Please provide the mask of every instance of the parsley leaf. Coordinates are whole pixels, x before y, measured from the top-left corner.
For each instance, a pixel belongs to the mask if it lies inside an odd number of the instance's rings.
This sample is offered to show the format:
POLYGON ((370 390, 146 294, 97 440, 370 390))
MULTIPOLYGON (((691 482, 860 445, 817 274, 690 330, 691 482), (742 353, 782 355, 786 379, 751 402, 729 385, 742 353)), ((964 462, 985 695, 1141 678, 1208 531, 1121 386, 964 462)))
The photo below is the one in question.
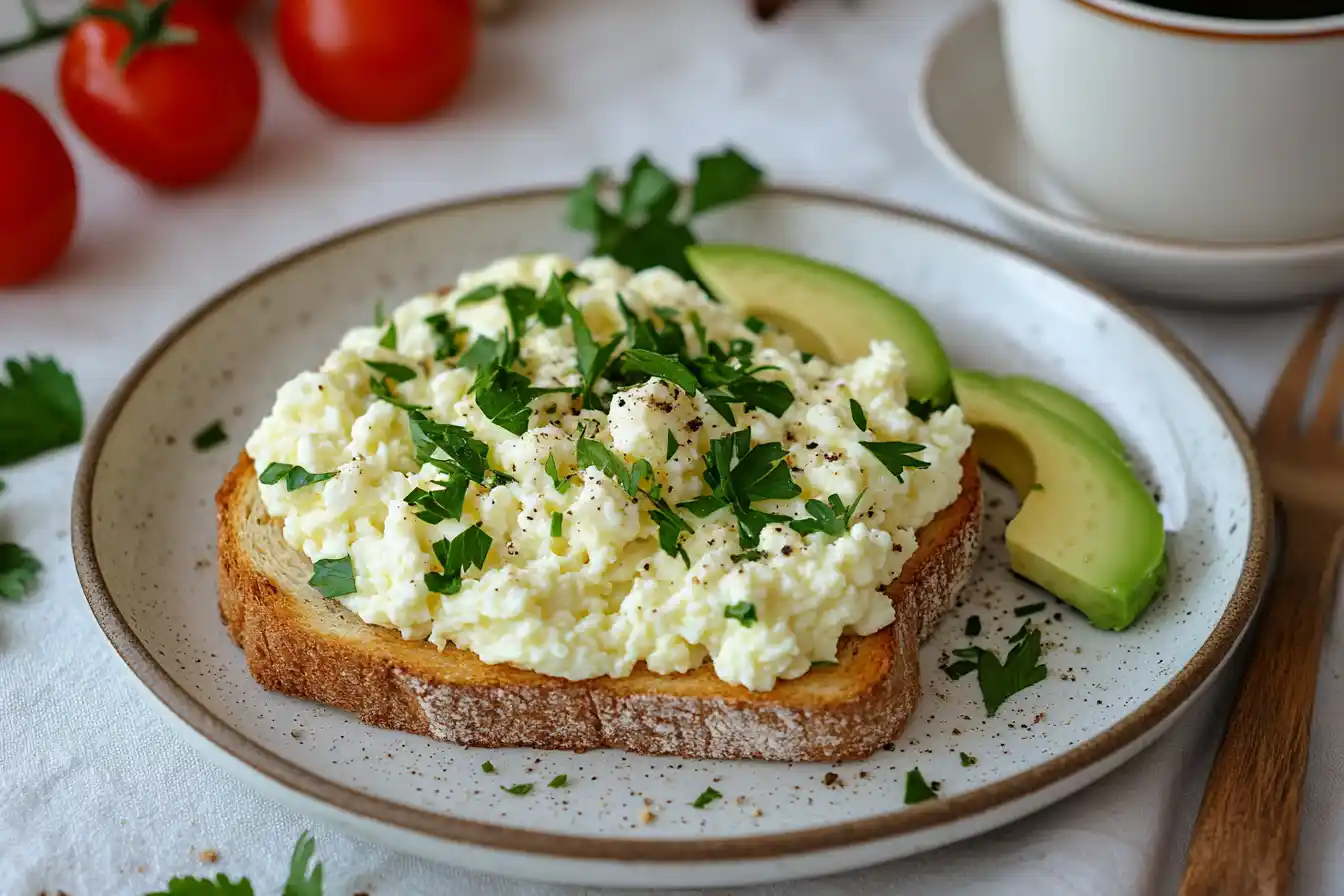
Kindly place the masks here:
POLYGON ((692 532, 690 527, 660 495, 658 486, 653 477, 652 465, 642 458, 629 468, 603 444, 579 434, 576 451, 579 466, 584 469, 593 467, 615 481, 633 498, 642 495, 651 502, 650 517, 658 528, 660 549, 671 556, 680 556, 689 567, 689 559, 680 543, 682 535, 692 532), (641 486, 646 479, 653 484, 651 490, 643 491, 641 486))
POLYGON ((1044 602, 1038 602, 1032 604, 1021 606, 1014 608, 1014 616, 1019 618, 1029 616, 1046 608, 1047 604, 1044 602))
POLYGON ((224 429, 221 420, 216 420, 197 432, 193 439, 193 447, 200 452, 207 451, 224 443, 228 440, 228 436, 224 429))
POLYGON ((1010 650, 1005 660, 1001 663, 993 652, 985 650, 981 652, 979 658, 979 684, 988 715, 993 716, 1001 705, 1012 695, 1044 680, 1048 674, 1045 666, 1038 663, 1040 657, 1041 635, 1040 630, 1032 629, 1010 650))
POLYGON ((501 785, 500 789, 505 792, 517 796, 528 795, 532 790, 534 785, 531 783, 523 783, 506 787, 501 785))
POLYGON ((756 548, 760 532, 769 523, 791 521, 790 517, 750 508, 752 501, 794 498, 802 491, 793 481, 791 470, 784 461, 788 453, 779 442, 750 445, 750 429, 743 429, 721 438, 712 440, 705 462, 704 481, 711 487, 711 495, 689 500, 679 505, 702 518, 725 506, 731 507, 739 523, 739 543, 744 548, 756 548))
POLYGON ((22 546, 12 543, 0 543, 0 598, 17 601, 22 598, 35 587, 42 565, 34 555, 22 546))
POLYGON ((981 621, 979 615, 974 615, 968 618, 965 628, 965 635, 968 637, 974 637, 979 635, 981 631, 981 621))
POLYGON ((718 155, 705 155, 697 159, 697 179, 692 191, 692 213, 699 213, 746 198, 756 191, 763 179, 763 172, 733 148, 728 148, 718 155))
POLYGON ((407 411, 419 411, 428 410, 428 406, 418 405, 404 400, 395 394, 384 379, 377 377, 370 377, 369 384, 370 390, 375 397, 407 411))
POLYGON ((828 499, 829 505, 815 499, 808 500, 805 504, 805 508, 812 517, 808 519, 796 519, 790 522, 791 528, 803 535, 819 532, 838 537, 845 535, 849 530, 850 522, 866 490, 857 495, 852 504, 847 507, 837 493, 830 495, 828 499))
POLYGON ((429 490, 418 487, 413 489, 403 498, 408 504, 419 508, 415 515, 423 521, 434 526, 448 519, 458 520, 461 516, 468 487, 468 479, 462 475, 454 475, 444 481, 444 488, 429 490))
POLYGON ((0 375, 0 467, 11 465, 48 451, 78 442, 82 435, 84 418, 82 402, 71 374, 63 369, 54 359, 29 356, 26 365, 18 359, 7 359, 5 366, 9 379, 7 384, 0 375))
POLYGON ((754 333, 759 335, 765 330, 767 326, 766 322, 752 314, 746 318, 743 322, 747 329, 754 333))
POLYGON ((484 415, 497 425, 516 435, 521 435, 528 430, 531 417, 530 402, 540 395, 558 391, 570 391, 566 388, 534 388, 527 377, 519 373, 498 367, 492 367, 478 376, 475 395, 477 405, 484 415))
POLYGON ((552 779, 548 784, 548 788, 563 788, 567 786, 568 783, 567 774, 560 774, 552 779))
POLYGON ((395 320, 388 319, 386 329, 378 342, 378 346, 396 351, 398 343, 398 335, 395 320))
POLYGON ((483 763, 481 767, 483 772, 488 774, 492 774, 496 772, 496 769, 492 762, 487 760, 483 763))
POLYGON ((320 862, 312 863, 315 850, 315 839, 305 831, 297 841, 291 858, 290 871, 281 896, 323 896, 322 889, 323 870, 320 862))
POLYGON ((442 568, 442 573, 430 572, 425 574, 424 581, 430 591, 444 595, 457 594, 462 585, 462 574, 473 566, 483 570, 493 540, 478 523, 464 530, 452 539, 444 538, 432 544, 433 551, 442 568))
POLYGON ((527 287, 515 285, 504 288, 503 293, 504 302, 509 315, 513 335, 515 339, 521 339, 527 328, 527 321, 538 309, 541 302, 535 291, 527 287))
POLYGON ((458 352, 458 336, 469 331, 466 327, 453 326, 447 314, 440 312, 428 315, 424 319, 425 324, 429 326, 434 336, 435 342, 434 360, 441 361, 448 359, 458 352))
POLYGON ((697 394, 698 384, 696 375, 677 358, 642 349, 629 349, 621 355, 620 360, 624 369, 646 374, 675 384, 692 396, 697 394))
POLYGON ((553 538, 561 537, 563 528, 564 514, 559 511, 554 511, 551 516, 550 535, 553 538))
POLYGON ((915 458, 909 455, 924 450, 925 446, 900 441, 890 442, 860 441, 860 444, 876 457, 888 470, 896 476, 898 482, 904 482, 904 470, 908 468, 921 469, 930 467, 929 463, 915 458))
POLYGON ((476 438, 464 427, 432 421, 417 410, 409 414, 409 428, 417 463, 430 463, 450 473, 459 472, 471 481, 484 484, 488 468, 488 445, 476 438), (439 457, 440 452, 447 457, 439 457))
POLYGON ((570 319, 573 336, 575 343, 578 369, 582 379, 580 398, 583 407, 591 407, 593 400, 593 391, 597 382, 603 375, 624 335, 619 333, 609 343, 601 344, 596 342, 580 310, 567 297, 564 301, 565 311, 570 319))
POLYGON ((979 666, 978 661, 966 660, 960 660, 941 668, 952 680, 957 680, 962 677, 978 670, 979 666))
POLYGON ((314 562, 314 571, 308 583, 326 598, 335 598, 356 592, 355 577, 351 557, 347 556, 335 559, 320 559, 314 562))
POLYGON ((235 882, 220 873, 214 879, 191 877, 175 877, 169 880, 166 890, 151 893, 146 896, 256 896, 248 878, 242 878, 235 882))
POLYGON ((754 561, 760 559, 764 556, 763 552, 757 549, 749 550, 730 555, 730 562, 754 561))
POLYGON ((579 466, 584 469, 591 467, 598 469, 603 474, 616 481, 632 498, 638 496, 640 481, 633 476, 629 468, 601 442, 580 435, 576 445, 576 455, 579 466))
POLYGON ((477 287, 460 296, 454 301, 454 308, 458 308, 488 301, 500 294, 500 287, 492 282, 477 287))
POLYGON ((706 807, 711 803, 723 797, 722 794, 711 786, 706 788, 690 805, 695 808, 702 809, 706 807))
POLYGON ((550 477, 557 491, 561 494, 566 493, 573 484, 569 478, 560 476, 554 456, 553 452, 548 455, 544 466, 545 470, 550 477))
POLYGON ((417 375, 416 371, 409 367, 398 363, 375 361, 366 359, 364 363, 385 378, 399 384, 415 379, 417 375))
POLYGON ((856 427, 861 430, 867 431, 867 416, 860 404, 855 399, 851 398, 849 404, 853 421, 856 427))
POLYGON ((272 462, 266 468, 260 475, 259 480, 262 484, 271 485, 284 480, 287 491, 292 492, 304 487, 330 479, 336 476, 336 472, 318 473, 311 473, 301 466, 272 462))
POLYGON ((565 316, 565 303, 567 296, 567 291, 562 278, 552 275, 536 310, 538 317, 542 324, 550 328, 558 327, 563 323, 565 316))
POLYGON ((725 607, 724 618, 736 619, 742 626, 750 628, 757 620, 757 613, 755 605, 748 601, 740 601, 725 607))
POLYGON ((937 798, 935 791, 925 780, 917 766, 907 773, 906 780, 904 801, 905 805, 911 805, 937 798))
POLYGON ((962 767, 969 767, 977 764, 978 760, 975 756, 962 752, 959 753, 960 762, 962 767))
POLYGON ((608 254, 619 263, 635 270, 642 270, 655 267, 666 267, 689 282, 695 280, 695 274, 685 257, 685 250, 696 243, 695 237, 687 224, 673 222, 664 218, 652 218, 641 226, 625 232, 613 246, 608 254))
POLYGON ((693 529, 672 508, 665 500, 650 493, 645 493, 653 505, 649 511, 650 517, 658 528, 660 549, 672 556, 679 556, 689 568, 689 558, 680 543, 682 535, 691 533, 693 529))
POLYGON ((665 460, 671 460, 677 453, 680 446, 678 441, 669 428, 666 435, 667 443, 665 460))
POLYGON ((499 353, 501 343, 489 337, 479 336, 459 360, 458 366, 468 369, 477 370, 494 363, 499 353))

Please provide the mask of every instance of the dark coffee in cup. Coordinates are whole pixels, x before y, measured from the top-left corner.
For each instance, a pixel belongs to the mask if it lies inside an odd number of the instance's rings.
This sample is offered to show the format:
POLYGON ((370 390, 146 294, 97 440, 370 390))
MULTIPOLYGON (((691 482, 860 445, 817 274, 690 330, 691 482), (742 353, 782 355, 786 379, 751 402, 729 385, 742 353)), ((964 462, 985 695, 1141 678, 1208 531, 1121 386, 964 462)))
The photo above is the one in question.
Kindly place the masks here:
POLYGON ((1256 20, 1298 20, 1344 14, 1344 0, 1137 0, 1143 5, 1183 13, 1221 18, 1256 20))

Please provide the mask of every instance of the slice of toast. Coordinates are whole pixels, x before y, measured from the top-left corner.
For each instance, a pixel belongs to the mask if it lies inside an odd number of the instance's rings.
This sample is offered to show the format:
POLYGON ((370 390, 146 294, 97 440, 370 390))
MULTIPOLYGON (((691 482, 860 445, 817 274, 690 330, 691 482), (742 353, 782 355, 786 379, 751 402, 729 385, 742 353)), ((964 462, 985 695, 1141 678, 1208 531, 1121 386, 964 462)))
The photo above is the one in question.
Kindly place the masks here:
POLYGON ((916 648, 949 607, 967 579, 980 547, 981 499, 978 469, 970 451, 964 456, 961 496, 918 533, 918 547, 888 591, 897 609, 896 622, 876 634, 842 639, 836 666, 817 667, 764 693, 721 682, 708 664, 683 674, 658 675, 640 665, 627 677, 569 681, 509 666, 487 664, 468 651, 403 640, 396 631, 368 624, 307 585, 312 563, 283 540, 281 524, 269 518, 261 501, 253 461, 244 454, 217 492, 220 612, 233 639, 243 648, 252 674, 264 687, 349 710, 366 723, 473 746, 586 750, 604 747, 693 758, 829 761, 865 757, 899 736, 921 693, 916 648))

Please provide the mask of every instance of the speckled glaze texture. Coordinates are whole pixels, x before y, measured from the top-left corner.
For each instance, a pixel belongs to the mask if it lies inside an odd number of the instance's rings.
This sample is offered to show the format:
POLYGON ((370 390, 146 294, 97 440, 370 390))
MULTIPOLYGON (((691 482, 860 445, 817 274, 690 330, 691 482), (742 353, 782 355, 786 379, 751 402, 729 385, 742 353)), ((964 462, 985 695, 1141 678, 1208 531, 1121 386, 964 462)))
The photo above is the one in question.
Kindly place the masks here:
POLYGON ((807 253, 861 271, 912 300, 929 316, 957 365, 1040 376, 1085 396, 1115 423, 1160 500, 1173 568, 1167 588, 1135 626, 1122 634, 1092 630, 1080 615, 1010 574, 1001 532, 1017 506, 1009 488, 990 478, 985 483, 984 552, 958 602, 919 651, 923 696, 902 739, 870 759, 838 765, 692 761, 603 750, 584 753, 470 749, 364 725, 345 713, 262 690, 218 619, 212 494, 283 381, 318 362, 346 329, 369 318, 376 300, 395 301, 435 287, 498 256, 546 249, 583 255, 587 244, 563 228, 563 193, 544 191, 420 212, 340 238, 275 265, 217 298, 160 342, 126 380, 91 436, 76 488, 73 534, 77 565, 92 608, 112 643, 170 717, 203 750, 278 798, 409 851, 495 872, 559 881, 637 886, 735 884, 827 873, 931 848, 1017 818, 1093 781, 1156 737, 1220 667, 1250 618, 1262 584, 1268 539, 1268 507, 1243 428, 1223 396, 1174 341, 1089 287, 983 238, 916 215, 852 200, 782 190, 705 221, 700 238, 758 243, 807 253), (1002 654, 1024 618, 1014 611, 1044 602, 1030 617, 1043 631, 1049 677, 987 717, 973 675, 953 681, 939 669, 950 650, 973 643, 1002 654), (904 775, 915 766, 938 787, 939 799, 904 808, 904 775), (192 450, 191 434, 218 417, 224 421, 229 443, 203 455, 192 450), (702 810, 690 804, 709 785, 724 797, 702 810), (536 784, 526 797, 505 793, 500 785, 536 784), (964 634, 972 615, 982 623, 979 637, 964 634), (568 787, 544 786, 564 773, 568 787))

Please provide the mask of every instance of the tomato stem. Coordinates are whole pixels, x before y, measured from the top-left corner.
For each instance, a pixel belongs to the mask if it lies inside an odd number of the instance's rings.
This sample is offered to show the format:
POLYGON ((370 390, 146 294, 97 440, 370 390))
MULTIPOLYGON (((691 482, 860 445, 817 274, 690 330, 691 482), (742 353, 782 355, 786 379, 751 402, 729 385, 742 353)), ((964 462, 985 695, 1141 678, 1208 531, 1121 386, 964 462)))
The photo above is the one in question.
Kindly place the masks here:
POLYGON ((123 8, 110 8, 94 7, 87 9, 87 15, 115 22, 126 28, 130 36, 130 41, 118 60, 117 69, 124 70, 137 53, 146 47, 183 45, 195 43, 197 35, 194 29, 168 24, 167 17, 176 0, 166 0, 151 7, 144 6, 141 0, 126 0, 123 8))
POLYGON ((0 57, 17 53, 64 36, 85 13, 86 9, 82 4, 72 15, 56 20, 48 20, 40 14, 35 5, 35 0, 21 0, 21 6, 29 25, 29 31, 27 35, 0 43, 0 57))

